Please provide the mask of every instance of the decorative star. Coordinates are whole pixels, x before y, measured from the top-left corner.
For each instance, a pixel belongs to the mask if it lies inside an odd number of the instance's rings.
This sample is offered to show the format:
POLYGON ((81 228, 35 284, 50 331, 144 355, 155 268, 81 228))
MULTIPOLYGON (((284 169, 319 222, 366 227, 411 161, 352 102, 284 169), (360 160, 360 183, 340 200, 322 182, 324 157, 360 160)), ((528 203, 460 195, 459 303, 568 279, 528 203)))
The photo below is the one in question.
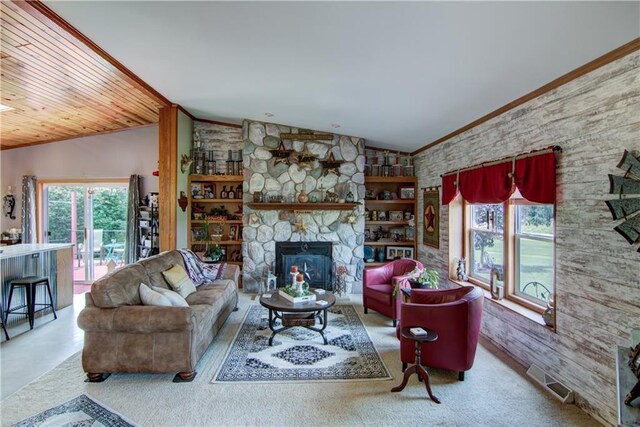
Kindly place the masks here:
POLYGON ((304 261, 303 268, 303 275, 308 279, 306 280, 311 281, 311 274, 309 273, 313 273, 314 269, 308 264, 305 262, 304 261))
POLYGON ((300 168, 304 168, 311 169, 313 168, 313 164, 316 160, 316 156, 311 153, 306 146, 305 147, 304 151, 296 156, 296 160, 300 168))
POLYGON ((331 151, 329 157, 325 160, 320 161, 323 168, 323 176, 327 176, 328 174, 332 173, 340 177, 339 166, 345 162, 336 160, 332 152, 331 151))
POLYGON ((342 222, 345 223, 350 224, 354 224, 357 222, 358 218, 355 212, 352 212, 344 218, 342 222))
POLYGON ((304 221, 302 217, 300 216, 299 215, 293 225, 294 227, 294 231, 304 234, 306 234, 308 226, 304 221))

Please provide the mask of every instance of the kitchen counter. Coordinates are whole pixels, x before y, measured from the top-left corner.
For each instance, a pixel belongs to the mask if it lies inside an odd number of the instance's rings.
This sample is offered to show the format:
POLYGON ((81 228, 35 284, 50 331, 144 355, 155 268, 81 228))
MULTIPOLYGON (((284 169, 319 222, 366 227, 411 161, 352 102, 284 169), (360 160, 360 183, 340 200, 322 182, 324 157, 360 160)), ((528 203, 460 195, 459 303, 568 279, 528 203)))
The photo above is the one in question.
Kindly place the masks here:
POLYGON ((9 258, 22 256, 49 251, 57 250, 66 248, 70 248, 74 245, 65 243, 59 244, 47 244, 35 243, 33 244, 19 244, 0 247, 0 260, 9 258))

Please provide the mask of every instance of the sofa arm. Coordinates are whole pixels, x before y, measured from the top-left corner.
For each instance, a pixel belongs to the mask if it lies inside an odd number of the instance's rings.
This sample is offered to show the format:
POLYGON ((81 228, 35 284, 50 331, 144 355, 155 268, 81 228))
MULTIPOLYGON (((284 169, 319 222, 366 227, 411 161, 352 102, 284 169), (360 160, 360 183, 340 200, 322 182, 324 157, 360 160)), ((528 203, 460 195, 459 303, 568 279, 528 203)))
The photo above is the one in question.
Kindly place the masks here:
POLYGON ((237 286, 239 279, 239 268, 237 265, 229 264, 227 263, 224 270, 223 274, 222 279, 232 280, 237 286))
POLYGON ((195 325, 195 316, 191 307, 169 307, 147 306, 123 306, 113 309, 107 309, 95 307, 84 307, 77 319, 78 326, 86 332, 113 332, 148 333, 191 331, 195 325))

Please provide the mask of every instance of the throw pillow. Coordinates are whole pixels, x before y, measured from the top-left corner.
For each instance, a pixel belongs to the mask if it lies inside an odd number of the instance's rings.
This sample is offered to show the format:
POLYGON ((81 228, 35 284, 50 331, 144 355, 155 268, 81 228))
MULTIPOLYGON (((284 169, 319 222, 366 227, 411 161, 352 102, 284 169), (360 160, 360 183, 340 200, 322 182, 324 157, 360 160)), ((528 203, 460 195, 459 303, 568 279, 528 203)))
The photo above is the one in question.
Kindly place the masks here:
POLYGON ((185 299, 181 295, 176 292, 172 291, 168 289, 154 286, 151 286, 152 290, 157 292, 168 298, 173 306, 183 307, 187 307, 189 306, 185 299))
POLYGON ((196 288, 194 284, 187 274, 184 268, 180 265, 176 264, 169 269, 162 272, 163 275, 167 281, 170 285, 172 289, 185 298, 192 293, 196 292, 196 288))
POLYGON ((140 283, 139 288, 140 298, 143 304, 143 305, 156 306, 172 306, 171 301, 166 297, 160 293, 153 290, 143 283, 140 283))

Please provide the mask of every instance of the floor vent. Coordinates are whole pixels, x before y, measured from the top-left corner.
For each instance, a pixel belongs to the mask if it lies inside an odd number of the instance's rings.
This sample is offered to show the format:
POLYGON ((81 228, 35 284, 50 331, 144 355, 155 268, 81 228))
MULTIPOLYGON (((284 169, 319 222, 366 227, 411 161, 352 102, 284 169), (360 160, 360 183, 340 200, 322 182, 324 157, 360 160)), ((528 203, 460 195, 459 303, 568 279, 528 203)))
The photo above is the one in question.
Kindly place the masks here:
POLYGON ((574 399, 574 392, 549 374, 545 373, 542 369, 535 365, 531 365, 526 374, 533 379, 557 398, 564 403, 573 403, 574 399))

